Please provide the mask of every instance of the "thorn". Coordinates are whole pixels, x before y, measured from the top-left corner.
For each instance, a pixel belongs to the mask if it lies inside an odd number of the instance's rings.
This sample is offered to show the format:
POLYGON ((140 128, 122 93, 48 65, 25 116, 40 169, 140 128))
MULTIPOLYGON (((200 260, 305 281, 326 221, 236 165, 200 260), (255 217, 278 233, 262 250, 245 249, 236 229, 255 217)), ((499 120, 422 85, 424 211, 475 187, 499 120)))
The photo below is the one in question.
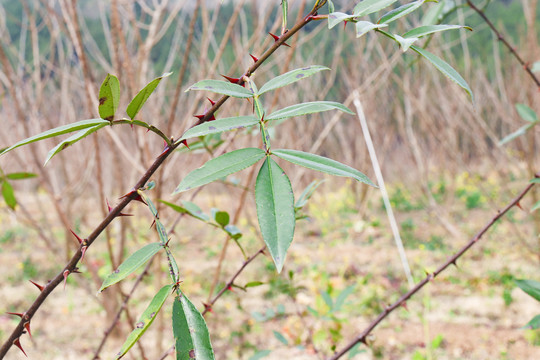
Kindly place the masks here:
POLYGON ((232 285, 228 285, 227 288, 228 291, 234 292, 233 287, 232 289, 232 285))
POLYGON ((213 313, 212 305, 208 304, 203 302, 204 307, 206 312, 213 313))
POLYGON ((158 157, 160 157, 167 153, 170 149, 169 147, 165 142, 165 145, 164 150, 160 153, 158 157))
POLYGON ((13 345, 17 346, 23 353, 26 357, 28 357, 24 350, 23 349, 20 343, 20 338, 18 338, 13 341, 13 345))
MULTIPOLYGON (((206 112, 205 114, 199 115, 194 115, 195 117, 199 119, 199 121, 203 121, 201 120, 206 116, 206 112)), ((215 116, 213 113, 212 116, 207 120, 210 121, 216 120, 215 116)))
POLYGON ((80 245, 81 244, 82 244, 84 240, 79 237, 74 231, 70 229, 70 231, 77 239, 80 245))
POLYGON ((64 291, 66 286, 67 280, 67 278, 70 273, 70 271, 69 270, 65 270, 63 273, 64 281, 64 291))
POLYGON ((44 286, 40 285, 35 282, 31 280, 29 280, 32 284, 36 286, 40 291, 43 291, 44 290, 44 286))
POLYGON ((343 28, 345 29, 348 23, 348 21, 344 21, 344 25, 343 28))
MULTIPOLYGON (((107 206, 109 214, 112 211, 112 207, 110 205, 108 201, 108 199, 106 199, 107 206)), ((120 212, 117 216, 133 216, 133 214, 128 214, 120 212)))
POLYGON ((409 309, 408 309, 406 301, 404 301, 399 305, 402 307, 408 312, 409 312, 409 309))
POLYGON ((237 84, 240 82, 241 78, 234 78, 226 76, 221 74, 221 76, 225 78, 227 80, 232 83, 237 84))
POLYGON ((517 201, 516 206, 523 211, 525 211, 521 205, 519 201, 518 203, 517 201))
POLYGON ((368 345, 367 341, 365 337, 362 337, 360 340, 360 342, 367 346, 368 346, 368 345))
POLYGON ((212 106, 216 104, 216 102, 211 99, 207 97, 207 99, 211 104, 212 106))
MULTIPOLYGON (((273 38, 276 43, 277 41, 281 38, 276 35, 269 32, 268 34, 273 38)), ((282 45, 289 47, 291 46, 284 42, 283 41, 282 45)))
POLYGON ((251 58, 252 58, 254 62, 257 62, 259 59, 253 55, 251 54, 249 54, 251 58))
POLYGON ((150 226, 150 229, 155 226, 156 221, 154 217, 153 221, 150 226))
POLYGON ((455 260, 450 263, 455 266, 457 268, 459 268, 457 264, 457 260, 455 260))
MULTIPOLYGON (((28 318, 29 317, 22 313, 6 312, 7 314, 19 316, 22 319, 27 320, 28 318)), ((26 321, 23 325, 27 331, 30 337, 31 339, 32 337, 30 327, 30 321, 26 321)))
POLYGON ((120 197, 120 199, 127 197, 131 197, 134 194, 136 194, 136 196, 132 197, 132 200, 137 201, 139 201, 146 205, 147 205, 145 201, 144 201, 140 195, 141 194, 138 194, 136 190, 131 190, 131 191, 120 197))
POLYGON ((184 140, 180 142, 189 149, 190 149, 188 145, 187 140, 184 140))
POLYGON ((81 254, 82 252, 81 260, 79 261, 83 262, 85 254, 87 250, 88 246, 84 245, 86 246, 82 246, 81 249, 81 254))

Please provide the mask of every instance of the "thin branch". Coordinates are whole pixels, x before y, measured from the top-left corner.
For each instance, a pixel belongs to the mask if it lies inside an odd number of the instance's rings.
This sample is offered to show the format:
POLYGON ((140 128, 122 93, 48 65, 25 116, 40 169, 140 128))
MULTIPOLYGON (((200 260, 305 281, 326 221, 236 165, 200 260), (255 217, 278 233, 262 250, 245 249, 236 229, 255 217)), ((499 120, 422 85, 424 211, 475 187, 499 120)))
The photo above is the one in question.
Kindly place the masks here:
MULTIPOLYGON (((19 343, 20 336, 25 333, 25 324, 28 324, 33 317, 47 298, 59 284, 63 283, 64 279, 64 274, 72 274, 78 270, 77 266, 82 256, 82 251, 87 249, 132 200, 138 196, 136 190, 143 187, 154 173, 159 169, 164 162, 174 151, 182 143, 176 142, 169 146, 156 158, 154 162, 137 182, 131 191, 123 197, 117 206, 112 209, 109 213, 86 239, 82 243, 78 250, 64 267, 50 282, 45 285, 36 299, 24 314, 20 321, 9 337, 0 348, 0 359, 2 359, 14 343, 19 343)), ((291 30, 280 37, 264 54, 260 59, 245 72, 245 76, 249 76, 265 61, 288 39, 305 26, 312 21, 315 14, 321 6, 316 7, 304 18, 294 26, 291 30)), ((198 123, 206 122, 213 116, 214 112, 218 110, 227 100, 229 96, 224 96, 214 105, 198 123)), ((224 290, 221 290, 213 300, 214 302, 223 294, 224 290)), ((249 258, 242 267, 241 270, 254 259, 249 258)), ((242 84, 244 80, 240 80, 242 84)))
MULTIPOLYGON (((361 342, 367 344, 367 337, 375 327, 391 313, 396 309, 405 305, 408 300, 427 284, 451 265, 456 265, 458 259, 470 249, 473 245, 477 243, 484 234, 502 217, 512 208, 517 205, 526 194, 534 187, 535 183, 531 183, 503 209, 498 211, 496 215, 463 247, 436 270, 432 273, 426 275, 424 279, 403 295, 395 302, 387 307, 357 336, 342 349, 329 358, 328 360, 337 360, 348 352, 357 344, 361 342)), ((535 178, 540 178, 540 172, 535 175, 535 178)))
POLYGON ((540 79, 533 73, 531 68, 528 62, 525 62, 515 49, 497 29, 494 25, 489 19, 484 12, 473 4, 471 0, 467 0, 467 4, 482 18, 495 34, 498 40, 502 42, 506 46, 510 52, 518 61, 522 65, 524 69, 531 78, 536 84, 540 91, 540 79))

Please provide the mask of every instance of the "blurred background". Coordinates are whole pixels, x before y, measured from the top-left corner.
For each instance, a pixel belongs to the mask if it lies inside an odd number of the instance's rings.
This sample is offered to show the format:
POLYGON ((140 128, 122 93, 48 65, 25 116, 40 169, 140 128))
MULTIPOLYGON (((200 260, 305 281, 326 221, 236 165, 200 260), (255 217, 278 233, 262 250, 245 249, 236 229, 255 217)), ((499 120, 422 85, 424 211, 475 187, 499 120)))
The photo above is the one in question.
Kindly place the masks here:
MULTIPOLYGON (((475 102, 460 88, 411 51, 404 53, 386 38, 372 32, 357 40, 353 25, 328 28, 326 21, 313 21, 290 41, 291 48, 280 48, 252 77, 259 86, 274 76, 307 65, 324 65, 332 69, 266 95, 262 100, 268 113, 303 101, 339 101, 355 111, 353 92, 359 93, 414 276, 417 281, 467 241, 539 171, 538 127, 500 147, 499 141, 525 124, 514 105, 524 104, 540 114, 538 87, 483 21, 464 1, 443 0, 423 5, 421 9, 393 25, 392 32, 401 33, 424 24, 464 24, 474 29, 440 33, 420 43, 454 67, 472 87, 475 102)), ((220 74, 237 77, 274 42, 268 33, 281 33, 280 1, 84 0, 4 0, 0 2, 0 149, 50 128, 97 116, 98 90, 107 73, 117 75, 121 84, 120 111, 151 80, 169 71, 174 73, 162 81, 138 117, 177 139, 209 106, 210 93, 183 91, 201 79, 220 79, 220 74)), ((207 319, 218 359, 323 358, 358 333, 383 307, 408 288, 378 189, 280 163, 291 178, 296 198, 312 180, 324 180, 303 210, 308 217, 299 222, 285 271, 277 275, 269 258, 261 257, 240 277, 244 283, 262 281, 263 285, 225 295, 207 319)), ((107 213, 107 207, 128 191, 165 146, 152 132, 126 126, 108 127, 60 153, 43 168, 47 152, 60 141, 56 137, 15 150, 0 159, 2 173, 32 172, 36 178, 13 182, 17 204, 14 211, 0 201, 0 312, 23 310, 37 296, 28 279, 45 284, 79 246, 69 229, 85 237, 107 213)), ((353 359, 531 359, 539 355, 539 332, 520 329, 535 313, 535 303, 514 286, 513 279, 538 277, 540 212, 528 212, 540 196, 537 190, 462 261, 458 269, 450 270, 404 310, 383 324, 369 347, 359 347, 353 359)), ((132 252, 155 239, 148 210, 132 203, 127 211, 137 216, 117 219, 88 253, 79 278, 69 280, 66 292, 55 292, 32 323, 34 339, 23 344, 31 357, 45 359, 91 358, 134 279, 98 296, 94 295, 104 277, 132 252)), ((178 203, 191 200, 209 215, 213 207, 230 213, 243 235, 240 242, 249 255, 262 246, 254 208, 253 172, 249 169, 197 191, 170 196, 185 174, 221 153, 246 146, 261 146, 257 132, 242 130, 197 140, 176 152, 154 177, 153 198, 178 203)), ((224 252, 225 236, 197 219, 182 217, 161 204, 162 219, 171 232, 186 291, 200 307, 241 266, 242 254, 234 243, 224 252)), ((358 117, 342 113, 327 112, 288 120, 272 128, 273 146, 309 151, 347 163, 375 179, 358 117)), ((475 2, 528 63, 540 61, 540 11, 537 0, 475 2)), ((116 352, 149 299, 167 279, 166 261, 158 256, 101 354, 105 358, 116 352)), ((126 359, 157 359, 173 344, 167 312, 126 359)), ((217 114, 218 118, 250 114, 252 105, 244 100, 232 99, 217 114)), ((313 1, 290 0, 289 28, 311 9, 313 1)), ((16 323, 13 318, 0 314, 0 339, 6 339, 16 323)), ((337 11, 350 12, 357 1, 333 0, 337 11)), ((22 356, 13 349, 7 358, 16 360, 22 356)))

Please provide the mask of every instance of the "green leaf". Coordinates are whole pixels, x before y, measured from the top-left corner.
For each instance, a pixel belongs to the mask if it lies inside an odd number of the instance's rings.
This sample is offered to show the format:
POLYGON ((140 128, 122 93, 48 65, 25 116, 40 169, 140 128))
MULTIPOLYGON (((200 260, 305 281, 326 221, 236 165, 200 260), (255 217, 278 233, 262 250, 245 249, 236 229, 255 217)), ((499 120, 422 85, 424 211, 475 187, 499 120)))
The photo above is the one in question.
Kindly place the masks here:
POLYGON ((328 158, 313 154, 295 150, 285 149, 281 149, 271 152, 275 155, 285 160, 304 167, 337 176, 350 177, 366 184, 377 187, 368 177, 359 171, 351 167, 328 158))
POLYGON ((284 32, 287 28, 288 7, 288 2, 287 0, 283 0, 281 1, 282 9, 282 28, 284 32))
POLYGON ((467 26, 457 25, 429 25, 427 26, 421 26, 411 30, 407 32, 402 36, 405 38, 419 38, 431 34, 438 32, 446 31, 448 30, 464 28, 471 31, 473 29, 467 26))
POLYGON ((98 108, 100 117, 105 120, 112 121, 118 107, 120 98, 120 87, 118 79, 115 75, 108 74, 101 86, 99 92, 99 106, 98 108))
POLYGON ((525 134, 529 130, 534 127, 534 124, 528 124, 519 128, 519 129, 500 140, 498 145, 500 146, 505 144, 525 134))
POLYGON ((109 124, 107 123, 103 123, 89 128, 87 128, 79 131, 61 142, 56 146, 48 152, 47 156, 44 163, 44 167, 52 158, 52 157, 73 144, 79 141, 109 124))
POLYGON ((418 38, 411 37, 409 38, 404 38, 399 35, 395 34, 394 33, 394 38, 399 44, 402 50, 402 52, 406 52, 410 47, 412 44, 418 40, 418 38))
POLYGON ((332 310, 333 306, 333 301, 328 292, 324 291, 321 291, 321 296, 325 303, 328 307, 330 311, 332 310))
POLYGON ((101 292, 108 287, 122 280, 135 271, 152 257, 160 250, 164 247, 162 243, 151 243, 138 250, 134 253, 127 259, 113 272, 107 276, 99 290, 101 292))
POLYGON ((346 287, 343 291, 341 291, 336 300, 334 304, 333 311, 340 311, 342 307, 345 303, 345 301, 349 295, 350 296, 354 291, 354 286, 350 286, 346 287))
POLYGON ((532 66, 531 69, 532 72, 540 72, 540 61, 535 62, 532 66))
POLYGON ((111 124, 107 121, 102 119, 90 119, 80 121, 70 124, 65 125, 52 129, 48 130, 44 132, 26 139, 22 140, 0 152, 0 156, 18 147, 49 138, 68 133, 92 127, 102 124, 111 124))
POLYGON ((518 287, 519 287, 526 293, 538 301, 540 301, 540 282, 532 280, 519 279, 521 280, 516 280, 514 281, 518 287))
POLYGON ((540 178, 534 178, 529 181, 531 183, 535 183, 540 184, 540 178))
POLYGON ((276 339, 285 345, 288 345, 289 343, 288 341, 281 333, 274 330, 273 333, 276 339))
POLYGON ((235 129, 239 129, 258 124, 259 120, 253 115, 243 116, 226 118, 218 119, 200 124, 191 128, 185 132, 181 138, 177 142, 196 137, 233 130, 235 129))
POLYGON ((398 0, 364 0, 358 4, 354 7, 353 12, 357 17, 368 15, 374 13, 383 9, 389 6, 398 0))
POLYGON ((20 172, 18 173, 11 173, 6 175, 6 178, 10 180, 19 180, 24 179, 33 178, 37 177, 37 174, 25 172, 20 172))
POLYGON ((458 84, 461 87, 470 95, 472 101, 474 101, 473 95, 472 91, 466 81, 462 78, 460 74, 456 71, 447 63, 438 57, 424 49, 417 47, 413 45, 411 49, 423 56, 429 61, 441 72, 451 80, 458 84))
POLYGON ((209 216, 203 213, 201 209, 195 204, 191 202, 187 201, 182 201, 183 207, 163 200, 159 200, 159 201, 175 210, 180 213, 185 213, 191 216, 206 222, 210 220, 209 216))
POLYGON ((531 209, 530 211, 533 212, 539 209, 540 209, 540 201, 538 201, 531 209))
POLYGON ((300 208, 304 207, 307 203, 307 202, 311 197, 316 189, 325 181, 323 180, 314 180, 307 186, 299 197, 295 204, 295 208, 300 208))
POLYGON ((172 322, 176 348, 176 360, 190 360, 194 359, 201 360, 214 360, 214 355, 207 326, 203 317, 187 297, 182 293, 180 297, 175 298, 173 306, 172 322))
POLYGON ((253 97, 253 93, 246 89, 242 86, 228 82, 219 80, 213 80, 210 79, 206 80, 202 80, 191 86, 185 92, 192 90, 203 90, 238 98, 248 98, 253 97))
POLYGON ((173 285, 166 285, 160 289, 156 295, 153 298, 148 306, 140 317, 138 321, 135 325, 135 329, 131 332, 121 348, 120 352, 116 355, 116 359, 122 358, 147 330, 150 326, 156 317, 170 293, 173 285))
POLYGON ((267 157, 259 172, 256 180, 255 195, 258 220, 263 238, 275 263, 277 271, 281 273, 285 260, 287 251, 293 239, 295 224, 294 198, 290 181, 284 172, 273 159, 267 157))
POLYGON ((534 329, 532 330, 539 329, 540 327, 540 314, 538 315, 537 315, 532 319, 525 325, 525 328, 530 329, 534 329))
POLYGON ((356 38, 359 38, 368 32, 375 29, 378 29, 389 26, 386 24, 375 24, 368 21, 358 21, 355 26, 356 30, 356 38))
POLYGON ((414 11, 420 7, 426 0, 418 0, 401 6, 397 8, 390 11, 381 17, 377 22, 378 23, 387 24, 396 20, 414 11))
POLYGON ((253 282, 249 282, 243 287, 246 288, 255 287, 263 285, 264 283, 260 281, 251 281, 253 282))
POLYGON ((229 152, 208 161, 201 167, 189 173, 177 187, 173 194, 175 194, 195 188, 212 182, 244 169, 252 165, 263 158, 266 154, 263 150, 256 148, 246 148, 229 152))
POLYGON ((325 101, 317 101, 315 102, 309 102, 293 105, 276 111, 267 116, 264 120, 276 120, 295 117, 310 114, 322 112, 332 110, 339 110, 346 113, 354 115, 355 113, 349 109, 345 106, 337 102, 325 101))
POLYGON ((333 12, 328 14, 328 28, 330 29, 334 27, 340 23, 344 21, 354 19, 356 15, 352 15, 340 12, 333 12))
POLYGON ((169 72, 164 74, 161 76, 153 80, 149 83, 141 90, 139 92, 133 99, 128 106, 126 112, 131 119, 134 119, 137 114, 143 106, 149 97, 153 92, 162 79, 171 75, 173 73, 169 72))
POLYGON ((229 214, 225 211, 217 211, 215 215, 215 221, 220 225, 223 227, 227 226, 229 224, 230 218, 229 214))
POLYGON ((258 351, 253 355, 248 359, 250 360, 259 360, 264 358, 268 356, 271 352, 270 350, 262 350, 258 351))
POLYGON ((293 70, 286 73, 278 76, 272 79, 263 85, 260 89, 258 95, 261 95, 269 91, 286 86, 324 70, 330 70, 328 67, 317 65, 310 66, 293 70))
POLYGON ((242 237, 242 234, 240 230, 235 225, 229 224, 224 227, 224 229, 228 235, 235 240, 237 240, 242 237))
POLYGON ((14 210, 17 204, 17 203, 12 185, 8 182, 6 181, 2 181, 1 184, 2 195, 4 199, 4 200, 9 207, 14 210))
POLYGON ((538 117, 534 110, 527 106, 528 105, 520 104, 516 104, 515 106, 518 113, 523 120, 533 123, 535 123, 539 121, 538 117))

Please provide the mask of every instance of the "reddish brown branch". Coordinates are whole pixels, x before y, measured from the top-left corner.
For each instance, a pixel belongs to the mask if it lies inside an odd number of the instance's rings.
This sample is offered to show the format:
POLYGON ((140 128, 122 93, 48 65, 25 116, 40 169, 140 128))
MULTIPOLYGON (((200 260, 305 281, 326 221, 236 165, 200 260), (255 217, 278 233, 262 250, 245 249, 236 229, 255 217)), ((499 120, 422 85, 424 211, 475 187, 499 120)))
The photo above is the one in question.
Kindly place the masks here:
MULTIPOLYGON (((513 207, 517 205, 520 201, 531 189, 535 184, 531 183, 515 198, 503 209, 498 211, 496 215, 464 246, 455 254, 437 269, 432 273, 428 274, 424 279, 403 295, 395 302, 387 307, 357 336, 342 349, 327 360, 337 360, 353 348, 357 344, 361 342, 366 343, 367 337, 375 327, 387 317, 391 313, 396 309, 402 306, 414 295, 428 283, 451 265, 455 265, 458 259, 465 253, 502 217, 513 207)), ((535 177, 540 179, 540 173, 536 173, 535 177)))
POLYGON ((533 73, 529 63, 525 62, 515 49, 497 29, 494 25, 485 14, 484 12, 473 4, 471 0, 467 0, 467 4, 478 14, 491 29, 494 33, 499 41, 500 41, 507 47, 510 52, 518 61, 522 66, 527 73, 536 84, 536 85, 540 91, 540 79, 533 73))
MULTIPOLYGON (((47 298, 58 285, 64 282, 65 277, 77 271, 77 266, 82 256, 82 248, 86 246, 85 251, 121 212, 129 203, 137 197, 137 191, 131 191, 128 196, 123 197, 118 205, 112 209, 109 213, 88 237, 84 243, 73 256, 60 272, 50 281, 47 284, 36 299, 24 314, 16 328, 12 332, 9 337, 0 348, 0 360, 4 357, 12 345, 20 343, 20 337, 25 331, 25 324, 29 322, 47 298)), ((299 22, 288 32, 283 35, 260 57, 258 61, 243 74, 248 77, 281 46, 285 43, 284 42, 309 23, 313 19, 312 17, 322 5, 315 7, 308 15, 299 22)), ((152 175, 160 168, 163 163, 174 151, 182 143, 174 143, 166 148, 156 159, 134 186, 134 190, 141 188, 147 183, 152 175)), ((209 120, 213 115, 227 100, 229 96, 224 96, 199 120, 199 124, 209 120)), ((216 295, 215 300, 221 296, 222 292, 216 295)), ((245 262, 241 270, 248 264, 245 262)), ((240 79, 240 85, 244 81, 240 79)))

